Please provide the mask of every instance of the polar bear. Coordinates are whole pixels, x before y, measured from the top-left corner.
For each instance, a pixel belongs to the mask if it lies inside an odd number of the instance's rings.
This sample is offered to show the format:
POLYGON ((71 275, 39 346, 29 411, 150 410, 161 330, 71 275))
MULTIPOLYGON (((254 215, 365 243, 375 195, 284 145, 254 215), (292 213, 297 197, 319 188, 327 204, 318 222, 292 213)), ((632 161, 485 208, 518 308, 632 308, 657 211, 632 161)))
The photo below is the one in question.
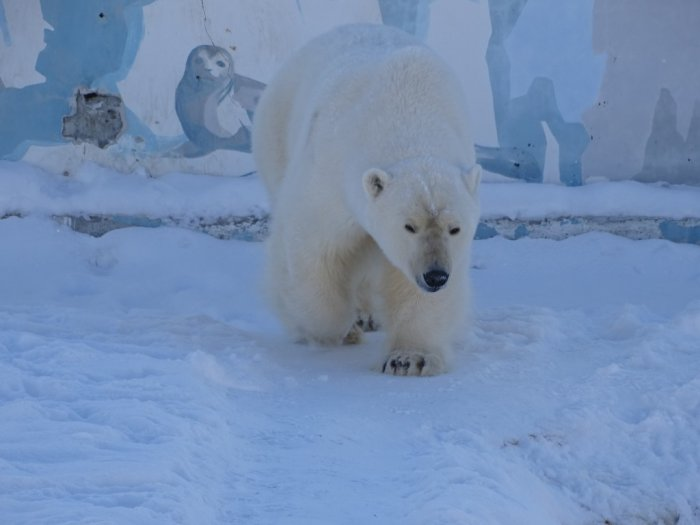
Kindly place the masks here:
POLYGON ((431 375, 444 372, 456 329, 460 327, 467 311, 469 250, 479 218, 478 187, 482 170, 476 163, 464 96, 457 78, 437 55, 410 35, 386 26, 358 24, 339 27, 311 41, 281 67, 260 98, 253 127, 253 154, 260 175, 270 195, 271 219, 265 282, 275 311, 298 340, 323 344, 355 343, 361 339, 356 321, 358 310, 370 310, 386 330, 388 351, 380 367, 384 373, 399 375, 431 375))

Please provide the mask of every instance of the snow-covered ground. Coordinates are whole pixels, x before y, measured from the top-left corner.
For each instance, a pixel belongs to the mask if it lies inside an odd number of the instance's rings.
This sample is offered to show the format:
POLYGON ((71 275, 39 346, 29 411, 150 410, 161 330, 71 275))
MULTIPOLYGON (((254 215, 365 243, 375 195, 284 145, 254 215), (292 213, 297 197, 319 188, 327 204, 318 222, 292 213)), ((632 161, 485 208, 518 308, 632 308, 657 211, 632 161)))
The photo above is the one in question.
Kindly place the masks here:
MULTIPOLYGON (((88 162, 70 177, 60 177, 42 171, 25 163, 0 161, 0 216, 13 213, 58 215, 95 214, 103 215, 114 214, 157 217, 195 217, 208 219, 230 216, 261 215, 268 207, 264 186, 256 176, 226 177, 174 173, 152 178, 143 173, 124 175, 88 162)), ((488 183, 481 186, 482 217, 486 219, 501 218, 544 218, 568 216, 662 217, 671 219, 700 218, 700 187, 662 184, 644 184, 632 181, 612 182, 602 181, 579 187, 569 187, 551 184, 530 184, 519 182, 488 183)))
MULTIPOLYGON (((257 207, 260 197, 254 177, 240 180, 237 194, 198 189, 176 176, 148 181, 150 200, 125 188, 131 210, 104 209, 116 202, 118 175, 105 173, 60 181, 18 165, 29 177, 9 177, 18 200, 24 194, 25 217, 0 220, 0 523, 7 524, 468 524, 700 524, 700 247, 658 240, 634 241, 595 232, 562 241, 496 238, 475 242, 472 272, 476 300, 474 325, 448 374, 431 378, 388 377, 377 373, 383 334, 373 334, 359 347, 317 348, 291 344, 263 302, 258 287, 265 251, 261 243, 218 240, 203 234, 177 228, 127 228, 95 238, 75 232, 44 216, 65 212, 49 208, 71 197, 102 212, 174 213, 208 200, 216 211, 257 207), (101 203, 100 186, 113 187, 101 203)), ((620 200, 615 186, 598 186, 588 205, 594 212, 620 200)), ((699 196, 689 189, 678 192, 676 203, 699 196)), ((541 199, 538 207, 533 212, 546 213, 554 198, 541 199)), ((658 200, 658 187, 637 206, 658 200)), ((630 184, 627 195, 649 189, 630 184)), ((3 163, 3 176, 14 168, 3 163)))

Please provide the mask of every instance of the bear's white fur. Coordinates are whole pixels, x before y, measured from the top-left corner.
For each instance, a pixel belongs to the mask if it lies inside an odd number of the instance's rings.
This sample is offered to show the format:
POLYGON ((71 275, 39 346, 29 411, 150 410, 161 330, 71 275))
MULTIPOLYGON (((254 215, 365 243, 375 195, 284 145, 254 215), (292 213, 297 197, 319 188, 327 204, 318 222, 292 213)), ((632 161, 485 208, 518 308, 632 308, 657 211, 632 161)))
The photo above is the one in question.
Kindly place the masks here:
POLYGON ((358 342, 361 331, 355 323, 359 310, 369 309, 388 332, 388 353, 381 368, 386 374, 429 375, 443 371, 455 331, 465 318, 468 302, 469 249, 479 217, 477 190, 481 173, 475 158, 463 93, 455 76, 435 53, 404 32, 380 25, 348 25, 314 39, 287 62, 265 90, 256 111, 253 134, 253 151, 260 175, 270 193, 272 216, 266 279, 273 305, 285 325, 301 340, 327 344, 358 342))

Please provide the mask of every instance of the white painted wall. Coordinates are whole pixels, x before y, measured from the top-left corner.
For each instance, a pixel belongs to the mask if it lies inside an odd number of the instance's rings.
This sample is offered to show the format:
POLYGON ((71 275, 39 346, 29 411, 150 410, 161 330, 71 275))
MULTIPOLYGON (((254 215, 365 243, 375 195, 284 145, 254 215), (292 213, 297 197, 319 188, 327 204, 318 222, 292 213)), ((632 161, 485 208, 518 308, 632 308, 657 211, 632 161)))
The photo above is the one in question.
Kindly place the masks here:
MULTIPOLYGON (((670 157, 656 178, 673 182, 700 183, 700 144, 693 144, 688 130, 694 125, 700 126, 700 94, 700 31, 700 3, 693 0, 574 0, 565 4, 556 0, 527 0, 504 43, 509 62, 497 72, 507 79, 510 99, 496 101, 488 56, 494 7, 513 8, 515 0, 432 0, 425 40, 453 66, 468 95, 477 143, 504 157, 499 140, 508 124, 497 120, 494 104, 505 104, 527 93, 533 80, 542 76, 552 81, 559 117, 568 124, 583 126, 592 139, 582 155, 583 179, 629 179, 641 174, 654 180, 647 146, 653 132, 690 158, 679 171, 670 157), (661 130, 654 120, 661 89, 667 89, 676 107, 675 124, 677 133, 661 130), (672 145, 679 135, 684 144, 672 145)), ((0 117, 4 117, 0 131, 0 158, 25 160, 57 172, 71 171, 87 159, 125 171, 144 170, 155 175, 173 170, 238 176, 254 169, 250 154, 225 148, 189 157, 181 156, 182 144, 190 141, 175 110, 177 86, 183 75, 190 50, 205 43, 227 50, 235 61, 235 73, 266 83, 286 57, 311 38, 343 22, 382 22, 379 0, 74 0, 71 8, 86 10, 126 4, 124 11, 128 34, 124 63, 119 71, 90 81, 85 87, 117 92, 128 109, 128 127, 116 143, 104 149, 88 143, 75 144, 60 136, 61 115, 70 113, 71 96, 63 89, 51 103, 53 84, 36 70, 37 59, 46 47, 44 31, 49 28, 40 0, 0 0, 0 117), (40 133, 41 121, 44 100, 59 117, 53 119, 53 134, 40 133), (18 114, 17 96, 28 107, 18 114)), ((535 166, 544 182, 558 182, 558 158, 568 150, 554 123, 548 120, 525 129, 538 129, 546 150, 535 166)), ((527 137, 517 136, 519 117, 511 114, 506 135, 527 143, 527 137)), ((85 43, 84 53, 91 53, 90 42, 85 43)))

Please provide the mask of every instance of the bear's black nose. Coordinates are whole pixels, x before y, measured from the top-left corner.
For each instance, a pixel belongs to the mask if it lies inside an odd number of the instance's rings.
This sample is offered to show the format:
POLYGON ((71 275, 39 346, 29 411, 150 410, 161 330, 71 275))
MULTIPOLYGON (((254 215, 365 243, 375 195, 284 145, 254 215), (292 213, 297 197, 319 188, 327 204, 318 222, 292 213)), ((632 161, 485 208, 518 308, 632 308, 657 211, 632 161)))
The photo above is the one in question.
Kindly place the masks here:
POLYGON ((423 274, 423 278, 430 291, 436 291, 443 287, 446 283, 450 274, 442 270, 432 270, 423 274))

